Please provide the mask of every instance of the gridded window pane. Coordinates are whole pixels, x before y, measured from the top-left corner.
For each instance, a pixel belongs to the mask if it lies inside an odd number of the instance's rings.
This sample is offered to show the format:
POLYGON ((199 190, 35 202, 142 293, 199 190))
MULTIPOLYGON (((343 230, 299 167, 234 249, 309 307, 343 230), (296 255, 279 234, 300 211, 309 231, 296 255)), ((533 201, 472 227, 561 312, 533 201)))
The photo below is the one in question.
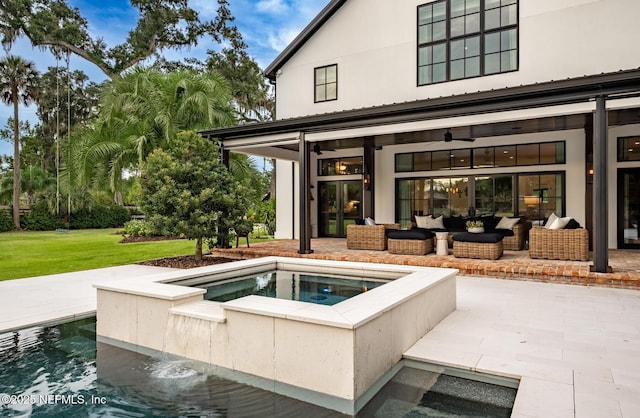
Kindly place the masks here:
POLYGON ((485 13, 485 30, 494 29, 499 27, 500 25, 500 10, 498 9, 494 9, 492 10, 487 10, 485 13))
POLYGON ((431 42, 433 41, 432 32, 432 25, 424 25, 426 26, 421 26, 419 29, 419 43, 426 43, 431 42))
POLYGON ((459 40, 455 41, 452 41, 450 45, 451 45, 451 48, 450 57, 453 61, 454 60, 460 59, 465 57, 465 41, 463 40, 459 40))
POLYGON ((450 169, 450 151, 433 151, 432 154, 432 170, 450 169))
POLYGON ((465 0, 451 0, 451 15, 452 17, 463 16, 465 13, 465 0))
POLYGON ((510 30, 502 31, 500 35, 501 39, 501 50, 512 50, 517 48, 517 32, 514 28, 510 30))
POLYGON ((490 74, 499 73, 500 71, 500 54, 493 54, 489 55, 485 55, 485 74, 490 74))
POLYGON ((516 51, 501 52, 501 71, 504 72, 513 70, 517 69, 517 55, 516 51))
POLYGON ((433 66, 433 70, 432 81, 433 83, 439 82, 446 81, 446 64, 442 63, 444 64, 438 64, 433 66))
POLYGON ((539 163, 539 144, 529 144, 525 145, 517 145, 517 165, 535 165, 539 163))
POLYGON ((474 156, 474 167, 479 168, 494 167, 494 147, 488 147, 486 148, 477 148, 473 150, 474 156))
POLYGON ((419 49, 418 58, 418 64, 421 66, 427 65, 432 63, 431 59, 432 53, 432 48, 430 47, 424 47, 419 49))
POLYGON ((433 83, 432 82, 432 67, 430 66, 423 66, 425 67, 420 67, 418 70, 418 82, 420 85, 433 83))
POLYGON ((478 57, 473 57, 475 58, 470 58, 466 60, 465 72, 467 77, 471 77, 480 75, 480 58, 478 57))
POLYGON ((475 33, 480 31, 480 17, 479 13, 475 13, 467 16, 465 22, 465 33, 468 34, 475 33))
POLYGON ((428 5, 427 6, 423 6, 418 8, 418 24, 420 25, 424 25, 430 23, 432 23, 433 16, 432 11, 432 6, 428 5))
POLYGON ((505 146, 503 147, 495 147, 495 166, 499 167, 516 166, 516 146, 505 146))
POLYGON ((636 136, 637 137, 632 137, 618 138, 618 161, 640 161, 640 137, 636 136))
POLYGON ((436 41, 442 40, 446 38, 446 22, 442 21, 444 22, 437 22, 433 24, 433 40, 436 41))
POLYGON ((540 144, 540 164, 549 164, 564 163, 564 142, 555 142, 553 143, 544 143, 540 144))
POLYGON ((335 100, 337 97, 337 84, 335 83, 331 83, 326 85, 326 96, 325 100, 335 100))
POLYGON ((326 69, 324 68, 319 68, 315 70, 315 84, 317 85, 326 83, 326 69))
POLYGON ((485 53, 489 54, 490 53, 500 52, 500 33, 495 32, 497 33, 492 33, 485 35, 485 53))
POLYGON ((451 160, 450 164, 452 168, 471 168, 470 159, 470 149, 462 149, 460 150, 451 150, 450 156, 451 160))
POLYGON ((331 66, 326 68, 326 82, 329 83, 335 83, 337 80, 337 67, 335 66, 331 66))
POLYGON ((501 26, 503 27, 513 25, 517 23, 517 5, 513 4, 514 5, 506 6, 501 8, 501 26))
POLYGON ((409 172, 413 171, 413 154, 409 153, 405 154, 396 154, 395 159, 395 172, 409 172))
POLYGON ((438 44, 433 46, 433 62, 436 63, 444 63, 446 60, 446 44, 438 44))
POLYGON ((321 86, 317 86, 315 90, 316 91, 315 98, 316 96, 316 101, 323 101, 327 100, 326 96, 325 92, 326 94, 325 86, 323 85, 321 86))
POLYGON ((465 16, 455 18, 451 19, 450 27, 451 29, 451 36, 453 37, 457 37, 461 36, 465 34, 465 16))
POLYGON ((465 65, 464 60, 459 60, 457 61, 452 61, 450 66, 451 70, 450 78, 453 80, 465 78, 465 65))
POLYGON ((414 171, 427 171, 431 170, 431 152, 423 152, 414 154, 414 171))

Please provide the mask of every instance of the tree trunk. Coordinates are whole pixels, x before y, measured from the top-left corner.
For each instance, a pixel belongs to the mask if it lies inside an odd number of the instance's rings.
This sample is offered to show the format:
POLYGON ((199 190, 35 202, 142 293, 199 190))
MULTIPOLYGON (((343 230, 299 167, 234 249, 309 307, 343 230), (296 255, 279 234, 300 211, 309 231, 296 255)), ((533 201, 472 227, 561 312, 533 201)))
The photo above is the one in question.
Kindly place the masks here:
POLYGON ((196 247, 195 258, 197 261, 201 261, 203 257, 202 245, 203 239, 200 237, 199 236, 196 240, 196 247))
POLYGON ((20 195, 21 191, 20 184, 20 154, 19 131, 18 109, 19 103, 19 99, 17 89, 12 90, 12 98, 14 106, 14 140, 13 185, 13 216, 14 226, 16 230, 20 230, 20 195))

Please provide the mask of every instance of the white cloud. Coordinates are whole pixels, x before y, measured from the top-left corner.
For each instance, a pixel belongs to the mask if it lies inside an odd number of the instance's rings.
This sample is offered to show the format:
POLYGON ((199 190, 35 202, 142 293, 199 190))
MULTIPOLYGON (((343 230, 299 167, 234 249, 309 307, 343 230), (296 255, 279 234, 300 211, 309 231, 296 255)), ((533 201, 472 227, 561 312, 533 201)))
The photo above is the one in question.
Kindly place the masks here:
POLYGON ((280 14, 284 14, 288 13, 289 8, 287 4, 282 0, 262 0, 257 3, 256 7, 259 12, 277 15, 280 14))

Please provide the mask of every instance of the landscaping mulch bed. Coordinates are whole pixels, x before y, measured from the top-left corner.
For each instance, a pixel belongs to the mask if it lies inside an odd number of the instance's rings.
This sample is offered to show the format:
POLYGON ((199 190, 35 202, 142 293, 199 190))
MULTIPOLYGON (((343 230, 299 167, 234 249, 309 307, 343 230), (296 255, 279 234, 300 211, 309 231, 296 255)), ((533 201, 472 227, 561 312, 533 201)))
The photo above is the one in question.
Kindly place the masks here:
POLYGON ((234 259, 219 257, 204 256, 202 260, 196 260, 194 256, 179 256, 177 257, 165 258, 161 259, 145 261, 137 264, 151 266, 175 268, 186 269, 205 266, 237 261, 237 259, 234 259))

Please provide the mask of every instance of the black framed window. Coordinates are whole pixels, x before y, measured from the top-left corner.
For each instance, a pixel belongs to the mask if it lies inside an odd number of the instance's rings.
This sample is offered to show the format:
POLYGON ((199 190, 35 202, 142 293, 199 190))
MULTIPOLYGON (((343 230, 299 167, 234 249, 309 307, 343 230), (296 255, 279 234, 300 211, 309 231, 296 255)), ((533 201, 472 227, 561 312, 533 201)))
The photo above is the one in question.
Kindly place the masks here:
POLYGON ((329 66, 318 67, 314 69, 314 102, 322 102, 326 101, 337 100, 337 64, 327 65, 329 66))
MULTIPOLYGON (((400 153, 395 155, 395 172, 431 171, 476 168, 489 168, 538 165, 561 164, 566 163, 565 150, 565 141, 497 146, 489 147, 455 149, 451 150, 427 151, 412 153, 400 153)), ((640 137, 633 137, 629 139, 625 137, 624 146, 619 145, 619 152, 625 151, 628 155, 633 146, 637 148, 636 156, 624 158, 640 158, 640 137)))
POLYGON ((624 161, 640 161, 640 136, 634 136, 632 137, 624 137, 618 138, 618 155, 617 160, 621 162, 624 161))
POLYGON ((425 215, 466 216, 472 206, 476 215, 521 216, 540 224, 552 213, 563 217, 566 210, 566 174, 563 170, 557 172, 494 174, 464 177, 425 177, 396 179, 395 201, 396 205, 396 221, 404 226, 413 221, 416 215, 425 215))
POLYGON ((441 0, 418 6, 418 74, 418 85, 427 85, 442 82, 518 70, 518 0, 441 0))
POLYGON ((350 175, 363 173, 363 158, 359 156, 360 157, 349 157, 326 159, 318 159, 318 176, 350 175))

